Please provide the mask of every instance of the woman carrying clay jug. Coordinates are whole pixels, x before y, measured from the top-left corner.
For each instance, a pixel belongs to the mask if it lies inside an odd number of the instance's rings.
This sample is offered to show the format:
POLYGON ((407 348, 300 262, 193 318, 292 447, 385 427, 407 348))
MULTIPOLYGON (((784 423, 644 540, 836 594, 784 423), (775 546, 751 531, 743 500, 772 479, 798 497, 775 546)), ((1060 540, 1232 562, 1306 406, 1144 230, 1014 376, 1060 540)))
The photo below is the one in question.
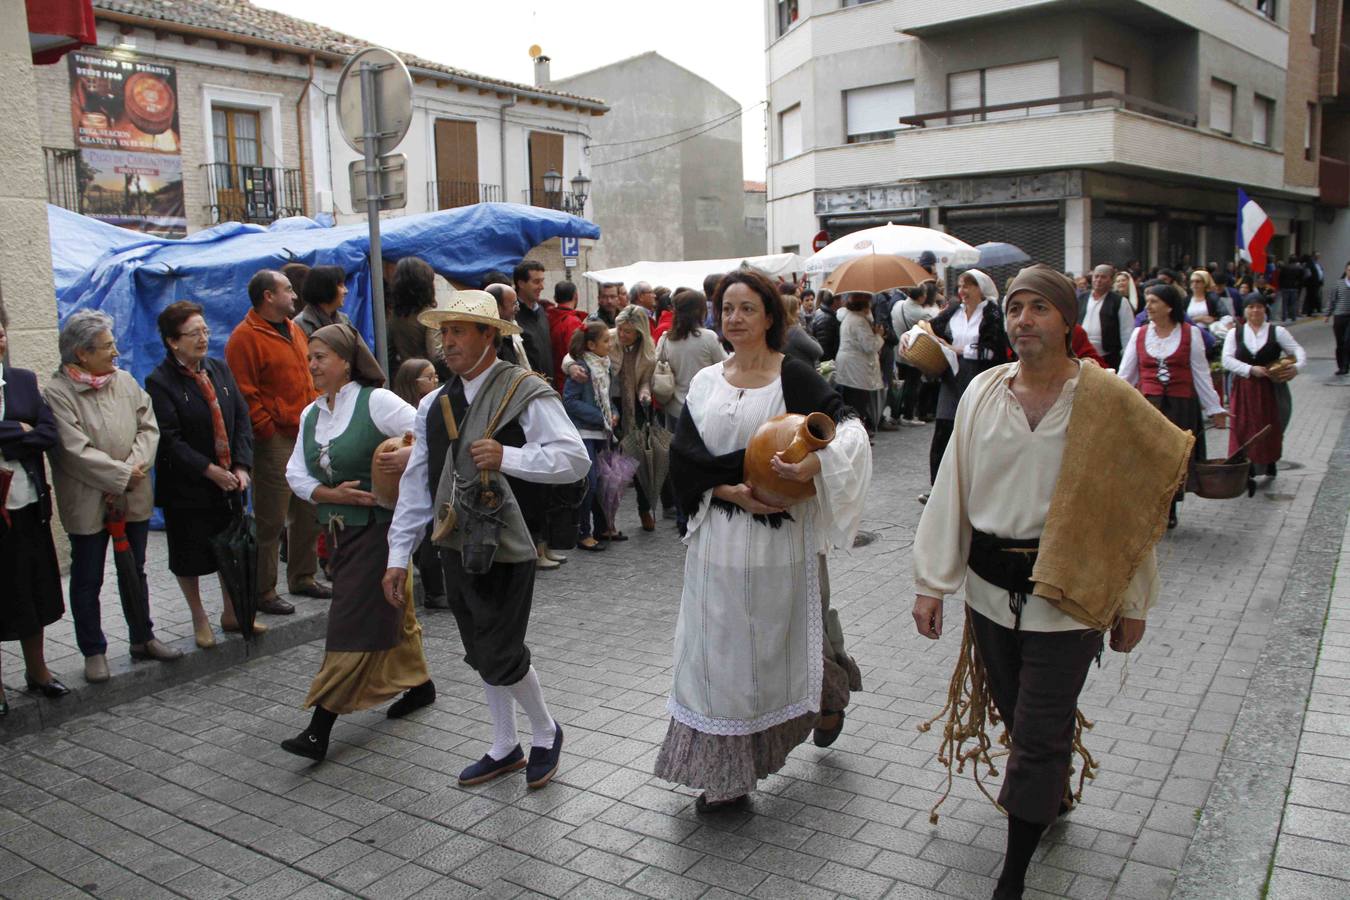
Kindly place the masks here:
POLYGON ((672 718, 654 770, 659 777, 703 790, 695 808, 703 814, 744 805, 759 780, 782 768, 790 751, 815 730, 817 745, 826 746, 840 733, 855 666, 834 649, 825 634, 820 553, 852 545, 872 474, 867 432, 853 413, 810 365, 783 356, 787 314, 777 287, 757 271, 745 269, 724 276, 713 297, 714 321, 734 350, 732 357, 701 370, 692 380, 671 450, 671 469, 679 504, 689 516, 684 583, 674 649, 674 685, 667 705, 672 718), (781 452, 769 458, 768 468, 783 481, 814 485, 814 495, 787 508, 758 500, 744 472, 762 470, 761 461, 747 460, 746 449, 761 425, 787 413, 806 415, 823 412, 835 423, 833 439, 795 462, 786 462, 781 452))

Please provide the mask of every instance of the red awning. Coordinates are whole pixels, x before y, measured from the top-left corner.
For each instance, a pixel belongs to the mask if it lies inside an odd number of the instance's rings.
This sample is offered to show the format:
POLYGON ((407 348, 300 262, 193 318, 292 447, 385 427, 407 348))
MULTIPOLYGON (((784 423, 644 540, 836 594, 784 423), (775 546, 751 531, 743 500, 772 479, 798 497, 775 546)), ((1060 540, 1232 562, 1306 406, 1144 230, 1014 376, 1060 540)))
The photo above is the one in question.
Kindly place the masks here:
POLYGON ((72 49, 97 43, 96 24, 91 0, 26 0, 29 37, 33 63, 37 65, 55 63, 72 49))

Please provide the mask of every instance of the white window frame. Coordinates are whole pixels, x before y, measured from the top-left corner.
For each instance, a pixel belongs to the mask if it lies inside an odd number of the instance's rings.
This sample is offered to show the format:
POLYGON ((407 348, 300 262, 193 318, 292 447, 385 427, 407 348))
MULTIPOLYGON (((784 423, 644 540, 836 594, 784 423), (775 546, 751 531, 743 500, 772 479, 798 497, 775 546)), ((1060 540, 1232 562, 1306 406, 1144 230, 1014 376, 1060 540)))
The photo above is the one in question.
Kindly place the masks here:
POLYGON ((218 106, 258 111, 260 124, 260 158, 262 166, 270 168, 285 168, 282 140, 282 95, 203 83, 201 88, 202 108, 201 120, 205 147, 202 158, 208 163, 223 162, 215 158, 213 107, 218 106))

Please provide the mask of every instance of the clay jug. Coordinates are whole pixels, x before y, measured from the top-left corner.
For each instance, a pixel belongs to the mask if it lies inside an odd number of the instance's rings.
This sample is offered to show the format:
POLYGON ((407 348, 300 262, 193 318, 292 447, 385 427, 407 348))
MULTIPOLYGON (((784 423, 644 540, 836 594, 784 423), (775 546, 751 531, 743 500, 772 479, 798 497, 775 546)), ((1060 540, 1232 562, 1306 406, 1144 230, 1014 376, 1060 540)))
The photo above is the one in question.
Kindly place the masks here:
POLYGON ((751 488, 755 498, 766 504, 787 508, 816 496, 814 481, 795 482, 782 479, 773 470, 769 461, 781 450, 785 462, 798 463, 809 453, 825 446, 833 440, 836 430, 834 420, 824 412, 814 412, 807 416, 789 413, 770 420, 761 425, 747 445, 744 464, 744 480, 751 488))
POLYGON ((412 433, 406 433, 401 437, 391 437, 380 443, 372 455, 371 472, 371 491, 375 497, 377 505, 392 510, 395 506, 398 499, 401 474, 388 474, 379 470, 375 463, 381 453, 401 449, 412 444, 414 439, 412 433))

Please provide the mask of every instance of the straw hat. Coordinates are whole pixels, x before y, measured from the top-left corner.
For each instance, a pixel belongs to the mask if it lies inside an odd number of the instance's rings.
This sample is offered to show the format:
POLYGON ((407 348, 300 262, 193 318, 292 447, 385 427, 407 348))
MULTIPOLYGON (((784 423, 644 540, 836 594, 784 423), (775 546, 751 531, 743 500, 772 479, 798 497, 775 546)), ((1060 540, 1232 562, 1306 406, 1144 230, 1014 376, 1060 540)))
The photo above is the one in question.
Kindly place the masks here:
POLYGON ((439 328, 443 321, 462 321, 486 325, 497 329, 504 335, 521 334, 521 329, 517 324, 500 318, 496 299, 490 293, 480 290, 457 290, 444 305, 424 310, 418 314, 418 322, 426 327, 439 328))

